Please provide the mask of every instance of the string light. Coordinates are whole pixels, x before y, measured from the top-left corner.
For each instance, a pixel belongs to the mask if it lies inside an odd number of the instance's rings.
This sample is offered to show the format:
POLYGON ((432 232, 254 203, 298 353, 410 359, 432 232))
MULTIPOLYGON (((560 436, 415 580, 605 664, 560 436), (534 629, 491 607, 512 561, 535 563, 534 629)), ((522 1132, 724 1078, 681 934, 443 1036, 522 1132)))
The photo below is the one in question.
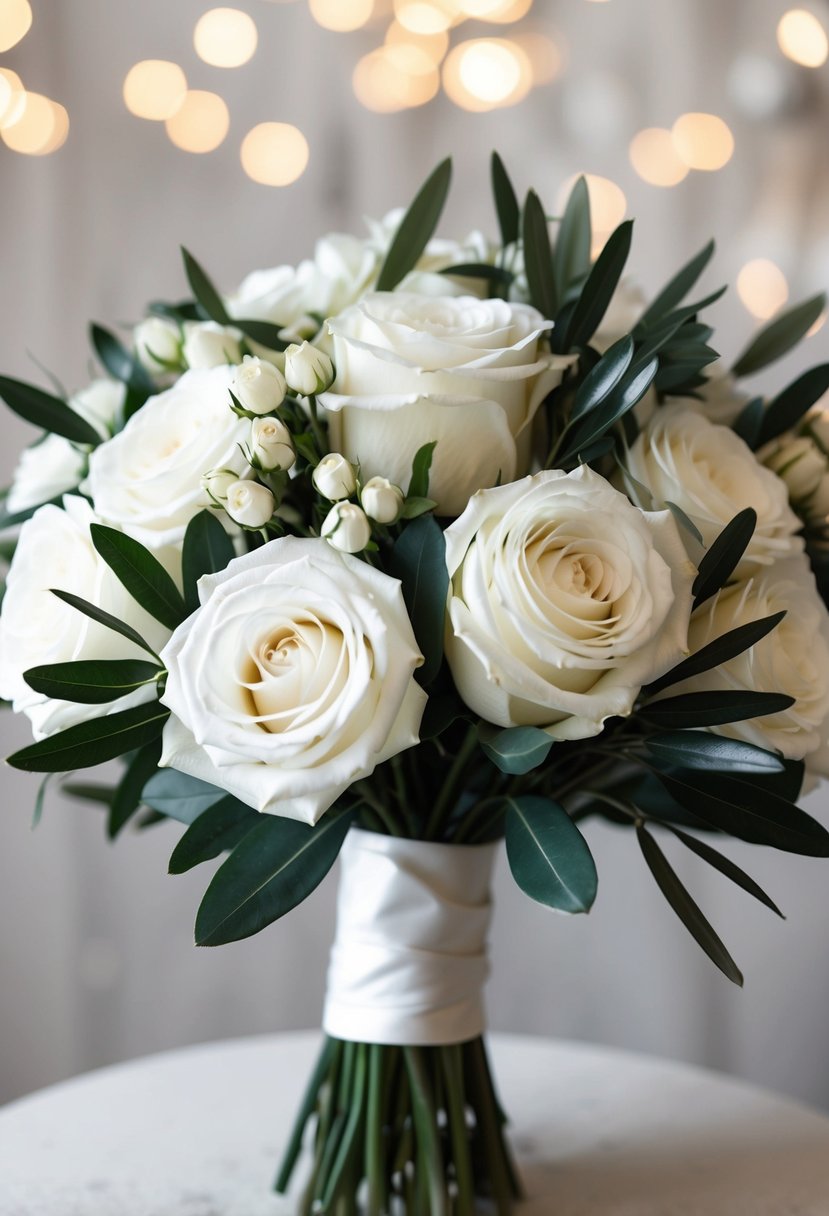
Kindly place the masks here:
POLYGON ((398 23, 414 34, 430 35, 439 34, 449 29, 453 22, 453 14, 447 5, 429 0, 395 0, 395 13, 398 23))
POLYGON ((788 300, 789 292, 787 281, 782 271, 773 261, 763 258, 757 258, 746 263, 739 272, 737 279, 737 292, 742 302, 750 313, 759 320, 767 320, 782 308, 788 300))
POLYGON ((56 151, 66 140, 69 129, 69 118, 66 109, 45 96, 32 92, 26 92, 21 113, 11 123, 5 124, 0 132, 3 142, 12 150, 26 155, 43 156, 56 151))
POLYGON ((127 109, 137 117, 153 121, 164 121, 173 116, 183 102, 187 91, 187 82, 183 70, 175 63, 161 60, 144 60, 131 67, 124 81, 123 94, 127 109))
POLYGON ((533 0, 460 0, 458 7, 463 16, 491 23, 506 24, 515 22, 526 16, 532 7, 533 0))
POLYGON ((649 184, 664 187, 674 186, 683 180, 689 172, 688 165, 678 156, 671 131, 660 128, 649 128, 636 133, 629 146, 629 155, 632 166, 640 177, 649 184))
POLYGON ((444 65, 443 82, 446 93, 455 104, 467 110, 481 112, 518 103, 528 94, 533 82, 532 66, 526 52, 516 43, 503 39, 486 38, 467 41, 459 44, 449 54, 444 65))
POLYGON ((777 27, 777 42, 783 54, 799 65, 811 68, 821 67, 829 56, 829 39, 823 25, 816 15, 804 9, 793 9, 786 12, 781 18, 777 27))
POLYGON ((734 138, 728 126, 718 115, 703 113, 687 113, 678 118, 672 128, 673 143, 677 154, 689 168, 704 171, 714 171, 720 169, 731 159, 734 149, 734 138))
POLYGON ((0 68, 0 130, 18 119, 22 114, 25 103, 25 91, 20 77, 12 69, 0 68))
POLYGON ((255 53, 258 42, 258 33, 255 21, 246 13, 235 8, 220 7, 205 12, 198 21, 194 31, 194 46, 199 57, 209 65, 224 68, 236 68, 248 62, 255 53))
POLYGON ((390 25, 385 36, 385 45, 389 47, 397 45, 404 45, 415 46, 426 53, 434 65, 439 65, 445 57, 449 47, 449 34, 446 30, 430 35, 413 33, 402 26, 395 20, 390 25))
POLYGON ((183 102, 174 115, 167 119, 165 125, 168 136, 173 144, 184 151, 196 154, 203 154, 211 152, 218 148, 225 138, 229 129, 230 119, 227 105, 219 95, 208 91, 192 90, 187 92, 183 102))
POLYGON ((14 47, 28 32, 32 23, 32 11, 28 0, 0 0, 0 53, 4 53, 14 47))
POLYGON ((533 31, 513 35, 511 41, 523 51, 530 63, 533 85, 538 86, 550 83, 558 77, 564 65, 564 53, 554 39, 545 34, 533 31))
POLYGON ((306 169, 309 158, 309 149, 307 141, 301 131, 293 125, 274 122, 266 122, 258 125, 248 132, 243 141, 241 149, 241 160, 244 171, 254 182, 275 187, 287 186, 297 180, 306 169))
POLYGON ((440 84, 440 77, 436 67, 425 51, 413 44, 387 45, 364 56, 355 67, 352 80, 355 95, 364 107, 378 113, 390 113, 426 104, 437 94, 440 84))
POLYGON ((309 0, 309 8, 312 16, 319 25, 326 29, 338 32, 349 32, 361 28, 371 19, 374 9, 374 0, 309 0))

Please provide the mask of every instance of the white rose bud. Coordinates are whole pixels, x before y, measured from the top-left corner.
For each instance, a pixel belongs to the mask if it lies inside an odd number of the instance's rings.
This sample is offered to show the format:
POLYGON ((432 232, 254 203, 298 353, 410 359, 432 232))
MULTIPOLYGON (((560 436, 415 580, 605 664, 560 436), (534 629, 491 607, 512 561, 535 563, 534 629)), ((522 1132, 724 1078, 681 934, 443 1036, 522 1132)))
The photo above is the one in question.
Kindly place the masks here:
POLYGON ((192 322, 185 325, 185 334, 183 352, 186 363, 191 370, 202 370, 229 364, 235 364, 241 362, 240 331, 231 327, 226 327, 212 321, 203 323, 192 322))
POLYGON ((330 357, 306 341, 299 345, 291 344, 285 352, 285 376, 288 386, 295 392, 303 396, 312 396, 323 392, 329 388, 334 379, 334 370, 330 357))
POLYGON ((253 465, 265 472, 288 471, 295 464, 296 456, 290 432, 285 424, 280 419, 269 417, 259 417, 252 420, 250 445, 253 465))
POLYGON ((285 378, 280 370, 276 366, 257 357, 246 356, 237 371, 231 386, 231 390, 243 408, 253 414, 266 415, 274 412, 284 401, 287 389, 285 378))
POLYGON ((133 337, 136 354, 143 366, 153 373, 168 369, 171 365, 180 366, 182 354, 182 340, 179 326, 167 319, 153 316, 143 321, 135 328, 133 337))
POLYGON ((404 497, 402 490, 387 479, 380 476, 374 476, 363 487, 361 493, 361 503, 367 515, 372 519, 381 524, 393 523, 397 518, 403 505, 404 497))
POLYGON ((201 482, 202 487, 213 501, 224 505, 227 500, 229 488, 239 480, 238 472, 228 469, 212 469, 202 477, 201 482))
POLYGON ((355 492, 357 484, 354 466, 340 453, 332 453, 322 459, 313 471, 312 478, 314 486, 322 496, 333 502, 350 497, 355 492))
POLYGON ((824 526, 829 520, 829 472, 822 478, 818 487, 808 503, 808 515, 810 522, 824 526))
POLYGON ((364 550, 371 538, 371 527, 367 516, 361 507, 345 502, 338 502, 332 507, 323 524, 321 532, 322 537, 342 552, 354 554, 364 550))
POLYGON ((811 435, 822 451, 829 452, 829 409, 817 407, 806 416, 802 430, 811 435))
POLYGON ((276 506, 275 497, 268 488, 252 480, 239 480, 228 486, 225 510, 232 520, 244 527, 256 529, 261 528, 270 521, 276 506))
POLYGON ((814 441, 808 436, 786 436, 764 447, 758 454, 758 458, 784 481, 788 489, 790 501, 797 506, 804 505, 817 490, 827 471, 827 460, 814 441))

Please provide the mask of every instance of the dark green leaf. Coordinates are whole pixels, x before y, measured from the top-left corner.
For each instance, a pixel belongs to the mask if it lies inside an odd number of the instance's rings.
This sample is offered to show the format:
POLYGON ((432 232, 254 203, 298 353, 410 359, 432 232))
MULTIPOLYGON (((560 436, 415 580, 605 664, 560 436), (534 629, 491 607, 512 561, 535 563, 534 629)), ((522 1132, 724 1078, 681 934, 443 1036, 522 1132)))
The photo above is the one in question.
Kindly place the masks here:
POLYGON ((803 760, 783 760, 783 771, 775 773, 755 774, 743 774, 738 778, 741 783, 759 788, 762 793, 771 792, 791 803, 796 803, 801 794, 805 775, 805 764, 803 760))
POLYGON ((588 446, 604 436, 614 424, 618 421, 641 400, 653 381, 658 367, 658 360, 655 356, 645 367, 634 365, 607 395, 604 400, 565 432, 567 443, 564 452, 557 454, 559 465, 565 464, 588 446))
POLYGON ((14 379, 0 376, 0 396, 11 410, 26 421, 43 430, 64 437, 72 442, 96 447, 101 441, 101 436, 95 428, 60 399, 36 387, 14 379))
POLYGON ((67 782, 61 785, 61 792, 72 798, 91 802, 109 807, 116 791, 116 787, 88 782, 67 782))
POLYGON ((783 356, 801 340, 820 316, 826 304, 826 296, 820 293, 774 318, 756 334, 734 365, 733 374, 738 377, 751 375, 783 356))
POLYGON ((637 838, 645 860, 662 893, 679 918, 707 955, 732 982, 741 987, 743 983, 743 977, 735 962, 712 927, 673 870, 652 835, 643 826, 637 826, 637 838))
POLYGON ((640 319, 638 326, 646 330, 676 307, 693 287, 711 259, 715 246, 713 239, 675 275, 656 297, 640 319))
POLYGON ((98 623, 121 635, 156 658, 155 652, 136 630, 122 622, 115 617, 80 597, 57 588, 52 588, 51 593, 73 608, 81 612, 98 623))
POLYGON ((385 258, 376 286, 377 291, 392 291, 416 265, 436 228, 445 204, 451 180, 451 159, 447 158, 435 170, 421 189, 400 223, 385 258))
POLYGON ((591 239, 592 235, 589 193, 585 177, 580 175, 570 193, 559 228, 553 256, 553 272, 558 298, 564 300, 569 290, 586 276, 590 269, 591 239))
POLYGON ((125 384, 145 398, 156 392, 156 386, 150 374, 133 354, 127 350, 117 337, 99 324, 93 323, 90 327, 90 335, 93 346, 103 366, 115 379, 125 384))
POLYGON ((782 712, 794 704, 794 698, 783 694, 733 690, 688 693, 650 702, 637 711, 639 717, 646 721, 668 728, 711 727, 782 712))
POLYGON ((181 874, 202 863, 233 849, 260 821, 259 813, 235 798, 228 796, 208 808, 188 827, 171 855, 169 869, 170 874, 181 874))
POLYGON ((148 613, 169 629, 175 629, 187 615, 187 608, 181 594, 170 576, 155 556, 134 538, 101 524, 90 524, 90 532, 94 547, 129 593, 148 613))
POLYGON ((634 348, 634 339, 629 334, 616 342, 608 349, 587 375, 576 393, 571 414, 571 423, 589 412, 605 400, 608 395, 618 384, 628 369, 632 360, 634 348))
POLYGON ((422 686, 428 686, 438 673, 442 660, 445 611, 449 580, 445 559, 445 543, 443 533, 433 516, 420 517, 406 526, 392 549, 388 572, 402 583, 403 595, 418 644, 424 657, 424 665, 415 673, 422 686))
POLYGON ((281 337, 282 327, 272 323, 255 319, 235 318, 230 323, 244 333, 246 337, 270 350, 280 352, 286 350, 289 343, 281 337))
POLYGON ((755 397, 744 406, 733 425, 733 430, 753 450, 758 448, 764 413, 764 403, 762 397, 755 397))
POLYGON ((513 282, 515 277, 513 273, 505 268, 487 263, 463 263, 440 269, 439 274, 452 277, 482 279, 490 283, 494 283, 509 287, 513 282))
POLYGON ((553 266, 553 258, 546 212, 537 194, 530 190, 525 201, 523 213, 523 237, 524 265, 530 301, 545 317, 552 319, 558 310, 559 301, 557 297, 553 266))
POLYGON ((700 562, 698 572, 692 588, 696 608, 725 586, 743 556, 754 533, 757 521, 756 511, 749 506, 738 513, 723 529, 700 562))
POLYGON ((51 783, 58 774, 49 771, 40 783, 33 810, 31 826, 33 830, 37 828, 41 821, 45 805, 45 798, 49 787, 51 783))
POLYGON ((302 902, 318 886, 337 858, 353 817, 351 812, 339 812, 332 807, 314 827, 277 816, 267 816, 243 838, 213 877, 198 911, 196 923, 196 944, 203 946, 214 946, 245 938, 258 932, 302 902))
POLYGON ((516 194, 501 158, 497 152, 493 152, 491 159, 491 178, 493 192, 503 247, 513 244, 519 239, 520 223, 520 210, 516 194))
POLYGON ((694 853, 782 918, 786 919, 776 904, 754 880, 732 861, 705 842, 689 835, 676 827, 670 826, 669 830, 694 853))
POLYGON ((570 913, 588 912, 594 901, 597 890, 597 876, 594 862, 584 837, 563 808, 551 800, 530 795, 507 799, 506 834, 507 855, 511 871, 519 887, 531 898, 547 906, 570 913))
POLYGON ((667 732, 644 739, 647 750, 661 761, 684 768, 701 769, 708 771, 743 773, 758 772, 783 772, 783 765, 779 757, 771 751, 743 741, 695 730, 667 732))
POLYGON ((679 507, 676 503, 666 500, 664 505, 670 512, 681 528, 686 531, 693 540, 702 547, 704 544, 703 537, 698 528, 683 509, 679 507))
POLYGON ((130 760, 112 799, 107 824, 107 832, 110 839, 114 840, 142 803, 141 796, 143 788, 156 770, 161 754, 161 740, 159 739, 134 753, 130 760))
POLYGON ((450 727, 454 722, 465 718, 469 713, 468 709, 453 690, 451 692, 431 693, 427 702, 419 732, 421 740, 425 740, 437 737, 450 727))
POLYGON ((203 510, 190 521, 185 532, 182 554, 182 576, 186 609, 191 613, 199 607, 197 584, 202 575, 219 572, 225 569, 235 555, 233 543, 218 518, 208 510, 203 510))
POLYGON ((684 660, 647 688, 648 694, 652 695, 666 687, 719 666, 747 650, 773 630, 785 615, 785 611, 779 612, 735 628, 718 637, 684 660))
POLYGON ((151 777, 142 790, 141 801, 150 808, 168 817, 189 825, 211 806, 226 797, 226 791, 175 769, 163 768, 151 777))
POLYGON ((529 726, 525 727, 501 728, 482 721, 478 729, 478 738, 483 751, 492 762, 503 772, 513 775, 523 775, 542 764, 552 748, 553 740, 550 735, 539 728, 529 726))
POLYGON ((407 500, 412 498, 423 499, 428 496, 430 471, 434 452, 436 445, 436 441, 422 446, 415 454, 412 465, 412 472, 406 496, 407 500))
POLYGON ((222 325, 231 325, 235 323, 228 314, 221 296, 205 272, 199 264, 186 249, 182 247, 182 254, 186 276, 194 296, 210 319, 222 325))
POLYGON ((35 691, 48 697, 86 704, 101 704, 113 701, 159 678, 160 670, 157 664, 139 660, 83 660, 35 667, 23 673, 24 680, 35 691))
POLYGON ((73 769, 95 766, 141 747, 158 737, 169 714, 168 710, 155 701, 78 724, 20 750, 7 759, 11 766, 25 771, 42 772, 64 772, 73 769))
POLYGON ((625 221, 611 235, 595 262, 581 291, 564 338, 564 349, 569 350, 586 345, 602 321, 621 277, 630 249, 632 237, 632 221, 625 221))
POLYGON ((763 444, 795 426, 808 411, 829 389, 829 362, 811 369, 799 377, 796 381, 781 392, 768 406, 763 416, 757 444, 763 444))

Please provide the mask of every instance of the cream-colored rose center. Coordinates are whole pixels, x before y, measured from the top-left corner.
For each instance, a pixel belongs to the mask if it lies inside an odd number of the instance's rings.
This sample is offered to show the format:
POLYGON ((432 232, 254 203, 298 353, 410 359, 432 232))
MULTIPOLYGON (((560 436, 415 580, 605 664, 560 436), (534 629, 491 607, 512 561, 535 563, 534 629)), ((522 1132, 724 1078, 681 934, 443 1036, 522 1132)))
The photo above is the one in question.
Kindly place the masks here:
POLYGON ((583 541, 554 535, 543 535, 530 542, 525 551, 526 570, 543 601, 543 612, 549 622, 572 638, 583 640, 604 632, 617 621, 614 604, 618 589, 616 572, 598 553, 585 549, 583 541))
POLYGON ((241 674, 241 681, 249 696, 251 712, 262 728, 272 733, 281 733, 332 701, 342 690, 348 678, 347 651, 341 630, 327 622, 310 617, 276 626, 260 637, 247 653, 241 674))

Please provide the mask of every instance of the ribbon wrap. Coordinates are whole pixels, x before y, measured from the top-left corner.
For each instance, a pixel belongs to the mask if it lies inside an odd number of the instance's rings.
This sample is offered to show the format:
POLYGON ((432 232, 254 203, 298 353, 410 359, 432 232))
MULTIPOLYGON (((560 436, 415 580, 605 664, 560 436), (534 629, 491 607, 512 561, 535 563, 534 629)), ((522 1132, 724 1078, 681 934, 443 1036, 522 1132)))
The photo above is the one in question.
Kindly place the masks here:
POLYGON ((486 945, 492 909, 490 883, 497 845, 451 845, 397 838, 351 828, 342 849, 336 932, 329 965, 323 1027, 330 1036, 351 1041, 393 1045, 445 1045, 467 1041, 481 1034, 485 1026, 482 992, 489 970, 486 945))

